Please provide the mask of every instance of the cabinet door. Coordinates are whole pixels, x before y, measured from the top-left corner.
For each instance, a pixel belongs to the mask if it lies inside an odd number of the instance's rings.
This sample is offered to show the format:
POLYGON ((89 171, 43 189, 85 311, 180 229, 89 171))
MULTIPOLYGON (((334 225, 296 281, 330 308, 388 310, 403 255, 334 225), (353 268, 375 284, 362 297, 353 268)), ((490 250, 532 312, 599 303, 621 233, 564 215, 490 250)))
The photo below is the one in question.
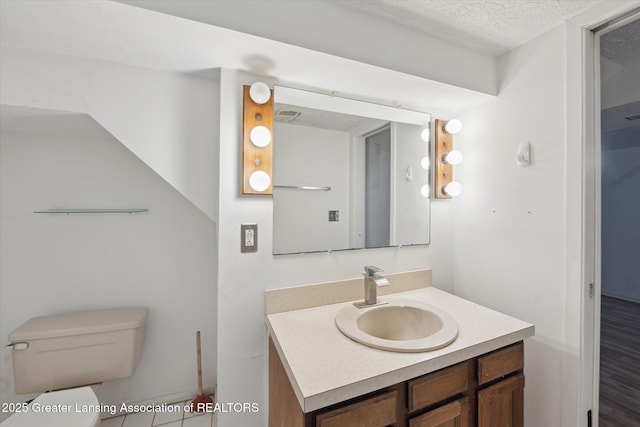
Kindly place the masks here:
POLYGON ((467 397, 450 403, 437 408, 410 420, 409 427, 470 427, 470 407, 467 397))
POLYGON ((478 427, 523 427, 523 404, 524 378, 523 374, 519 374, 510 378, 506 379, 478 392, 478 427))
POLYGON ((316 427, 382 427, 393 426, 398 423, 398 393, 396 390, 384 394, 321 414, 316 417, 316 427))

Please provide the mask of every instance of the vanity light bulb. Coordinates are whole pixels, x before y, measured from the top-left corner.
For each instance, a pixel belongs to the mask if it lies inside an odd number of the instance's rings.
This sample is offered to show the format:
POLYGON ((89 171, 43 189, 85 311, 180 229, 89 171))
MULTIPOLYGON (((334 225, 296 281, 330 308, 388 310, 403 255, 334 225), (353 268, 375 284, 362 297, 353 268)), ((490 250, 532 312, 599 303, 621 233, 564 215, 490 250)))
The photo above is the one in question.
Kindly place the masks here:
POLYGON ((428 184, 426 184, 422 186, 420 191, 422 196, 428 198, 430 194, 430 188, 428 184))
POLYGON ((266 83, 260 82, 254 82, 250 87, 249 93, 251 98, 255 103, 260 105, 264 104, 269 101, 271 96, 271 92, 269 88, 266 83))
POLYGON ((462 162, 463 158, 462 154, 460 151, 456 150, 452 150, 445 155, 443 157, 443 161, 448 164, 453 165, 453 166, 458 165, 462 162))
POLYGON ((249 180, 249 184, 251 188, 255 191, 261 192, 267 190, 269 187, 271 182, 269 176, 266 172, 262 171, 255 171, 250 175, 249 180))
POLYGON ((462 122, 458 119, 451 119, 446 123, 445 127, 445 131, 449 134, 455 135, 456 134, 460 132, 462 128, 462 122))
POLYGON ((250 139, 253 144, 257 147, 262 148, 268 146, 271 141, 271 132, 267 127, 263 126, 256 126, 251 130, 250 135, 250 139))
POLYGON ((431 136, 431 132, 429 127, 427 127, 423 129, 421 133, 421 137, 422 141, 429 143, 431 136))
POLYGON ((428 170, 430 167, 430 160, 429 156, 426 156, 422 158, 421 163, 421 167, 426 170, 428 170))
POLYGON ((450 196, 455 197, 461 194, 462 190, 462 185, 457 182, 453 181, 444 186, 443 191, 446 194, 450 196))

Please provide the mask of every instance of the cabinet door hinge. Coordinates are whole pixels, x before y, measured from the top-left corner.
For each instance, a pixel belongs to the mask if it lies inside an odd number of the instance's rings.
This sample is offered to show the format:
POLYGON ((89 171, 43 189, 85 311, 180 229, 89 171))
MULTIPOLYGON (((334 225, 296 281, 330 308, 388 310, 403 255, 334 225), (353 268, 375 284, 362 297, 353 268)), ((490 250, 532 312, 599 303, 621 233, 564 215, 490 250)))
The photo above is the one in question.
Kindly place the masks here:
POLYGON ((594 296, 594 285, 595 284, 591 283, 589 285, 589 297, 591 300, 594 296))

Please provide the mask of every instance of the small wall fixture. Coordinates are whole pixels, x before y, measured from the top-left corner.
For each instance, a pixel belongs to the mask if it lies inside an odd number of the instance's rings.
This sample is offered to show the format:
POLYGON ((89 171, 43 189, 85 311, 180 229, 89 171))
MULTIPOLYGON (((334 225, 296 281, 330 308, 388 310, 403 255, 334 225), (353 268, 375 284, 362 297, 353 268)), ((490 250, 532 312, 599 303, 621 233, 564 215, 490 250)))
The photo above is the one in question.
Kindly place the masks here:
POLYGON ((457 119, 452 119, 447 121, 436 119, 435 124, 435 182, 434 198, 439 199, 449 199, 459 195, 462 191, 462 186, 460 183, 453 181, 453 166, 460 164, 463 157, 461 152, 453 149, 453 135, 459 133, 462 128, 462 122, 457 119))
POLYGON ((531 146, 529 142, 525 142, 520 144, 518 148, 517 159, 517 164, 522 167, 526 167, 531 165, 531 146))
POLYGON ((263 82, 257 82, 249 86, 244 86, 243 123, 243 175, 242 194, 272 194, 273 152, 272 136, 273 132, 273 98, 271 89, 263 82))

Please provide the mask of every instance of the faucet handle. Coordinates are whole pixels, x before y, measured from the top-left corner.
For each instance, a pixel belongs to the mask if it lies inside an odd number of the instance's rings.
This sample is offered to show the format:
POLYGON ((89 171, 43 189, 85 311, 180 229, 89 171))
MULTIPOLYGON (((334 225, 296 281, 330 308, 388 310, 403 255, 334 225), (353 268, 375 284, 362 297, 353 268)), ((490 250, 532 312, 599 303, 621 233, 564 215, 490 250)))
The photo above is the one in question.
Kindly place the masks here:
POLYGON ((365 273, 365 275, 369 276, 373 276, 374 274, 379 272, 383 272, 384 270, 378 267, 374 266, 366 266, 364 267, 365 273))

